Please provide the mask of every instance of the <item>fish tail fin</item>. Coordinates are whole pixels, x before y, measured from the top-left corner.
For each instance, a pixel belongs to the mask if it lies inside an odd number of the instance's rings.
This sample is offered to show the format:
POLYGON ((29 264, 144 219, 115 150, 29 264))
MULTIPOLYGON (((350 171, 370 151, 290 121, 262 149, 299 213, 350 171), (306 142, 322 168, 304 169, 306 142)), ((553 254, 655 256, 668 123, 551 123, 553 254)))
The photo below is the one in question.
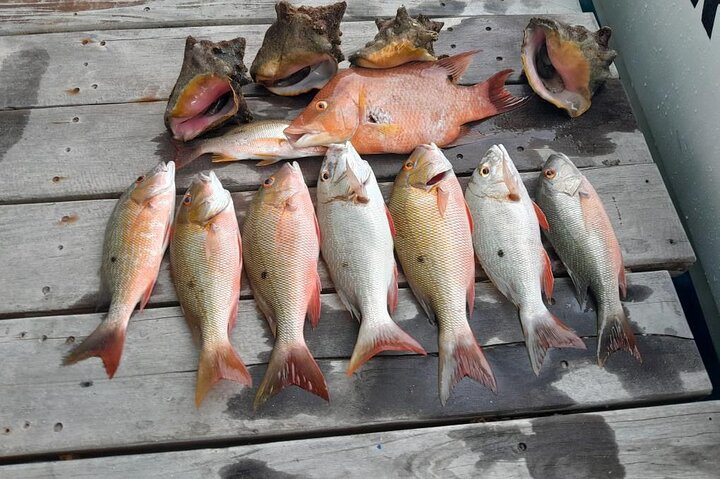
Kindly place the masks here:
POLYGON ((385 319, 381 321, 371 321, 364 318, 361 322, 357 340, 350 361, 347 371, 347 375, 350 376, 365 363, 377 354, 383 351, 404 351, 417 353, 423 355, 427 354, 423 347, 415 340, 403 330, 387 315, 385 319))
POLYGON ((254 409, 256 410, 272 397, 291 384, 296 385, 328 401, 329 396, 325 379, 323 374, 305 343, 302 342, 290 345, 276 345, 271 355, 267 370, 255 396, 254 409))
POLYGON ((598 309, 598 315, 600 327, 598 334, 598 348, 597 353, 598 363, 602 368, 612 352, 620 350, 627 351, 640 362, 642 362, 641 356, 638 350, 634 334, 622 307, 614 308, 609 312, 601 305, 598 309))
POLYGON ((444 407, 453 387, 463 378, 467 376, 479 382, 495 392, 497 387, 495 378, 490 366, 468 325, 466 327, 453 331, 444 331, 441 327, 439 342, 439 389, 441 402, 444 407))
POLYGON ((111 311, 106 319, 101 322, 96 329, 68 354, 63 359, 63 365, 67 366, 73 364, 91 357, 99 357, 102 361, 109 379, 112 379, 118 368, 121 358, 125 340, 127 327, 131 312, 117 316, 111 311))
POLYGON ((222 379, 232 380, 247 386, 252 386, 252 379, 245 365, 229 341, 225 341, 216 347, 203 348, 201 352, 197 376, 195 400, 196 407, 199 408, 203 400, 213 385, 222 379))
POLYGON ((552 347, 563 348, 587 349, 585 344, 579 336, 545 308, 542 312, 527 312, 521 308, 520 317, 524 332, 526 345, 533 370, 537 376, 542 366, 547 350, 552 347))
POLYGON ((481 118, 485 118, 509 111, 521 106, 529 100, 529 97, 514 97, 505 87, 505 82, 507 78, 514 70, 507 69, 497 73, 484 82, 473 86, 476 94, 479 98, 487 99, 490 104, 489 108, 486 101, 478 102, 481 111, 475 116, 474 120, 481 118))
POLYGON ((173 141, 173 145, 175 148, 175 156, 174 161, 176 166, 176 170, 178 170, 185 167, 193 161, 204 154, 200 145, 184 144, 178 141, 173 141))

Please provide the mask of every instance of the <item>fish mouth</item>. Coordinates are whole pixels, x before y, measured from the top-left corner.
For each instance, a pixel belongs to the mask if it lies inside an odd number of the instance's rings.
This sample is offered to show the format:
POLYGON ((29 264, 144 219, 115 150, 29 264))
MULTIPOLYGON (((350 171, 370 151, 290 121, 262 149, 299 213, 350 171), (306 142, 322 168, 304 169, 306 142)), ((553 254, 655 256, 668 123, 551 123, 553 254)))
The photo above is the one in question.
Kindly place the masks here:
POLYGON ((170 114, 169 125, 175 139, 183 141, 189 141, 206 131, 219 125, 232 116, 237 112, 239 104, 237 97, 228 79, 222 79, 215 76, 203 76, 198 80, 194 80, 184 89, 177 102, 175 107, 170 114))
POLYGON ((295 148, 303 148, 321 146, 325 146, 347 140, 347 138, 341 139, 336 138, 327 132, 309 132, 300 128, 289 127, 284 130, 284 133, 291 145, 295 148))
POLYGON ((578 117, 590 108, 592 95, 602 81, 610 75, 609 66, 615 56, 615 52, 607 48, 609 29, 602 29, 594 33, 588 31, 583 27, 571 27, 551 19, 533 18, 525 29, 521 55, 524 71, 533 90, 545 100, 567 111, 571 117, 578 117))
POLYGON ((256 82, 262 85, 270 91, 275 94, 283 96, 295 96, 309 91, 315 89, 319 89, 325 86, 338 70, 338 64, 336 59, 329 55, 322 55, 318 58, 310 62, 302 62, 291 66, 287 71, 273 77, 256 74, 255 78, 256 82))
POLYGON ((451 170, 445 170, 432 176, 426 183, 426 186, 430 187, 439 183, 445 179, 449 176, 451 170))

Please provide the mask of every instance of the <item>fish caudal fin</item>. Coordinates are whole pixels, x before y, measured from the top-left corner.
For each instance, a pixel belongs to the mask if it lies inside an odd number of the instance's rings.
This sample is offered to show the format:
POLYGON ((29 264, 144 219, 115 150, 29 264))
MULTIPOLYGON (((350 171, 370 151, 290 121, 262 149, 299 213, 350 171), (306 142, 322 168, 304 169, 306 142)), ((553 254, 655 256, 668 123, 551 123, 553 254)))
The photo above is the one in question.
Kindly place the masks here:
POLYGON ((304 342, 299 344, 289 345, 277 345, 273 350, 267 370, 256 394, 253 408, 256 410, 272 397, 291 384, 296 385, 328 401, 329 396, 325 379, 315 360, 304 342))
POLYGON ((439 342, 439 390, 441 403, 444 407, 453 387, 462 379, 467 376, 479 382, 495 392, 496 388, 496 381, 493 373, 469 326, 458 332, 450 331, 445 333, 441 328, 439 342))
POLYGON ((598 338, 598 348, 597 352, 598 364, 603 368, 611 353, 620 350, 628 352, 639 361, 642 362, 641 356, 637 347, 634 334, 624 312, 621 307, 616 312, 608 313, 601 305, 598 310, 599 325, 598 338))
POLYGON ((530 97, 514 97, 505 87, 505 82, 508 76, 513 72, 510 68, 497 73, 484 82, 474 86, 477 97, 488 100, 477 103, 480 105, 480 112, 477 113, 475 120, 492 116, 512 110, 526 103, 530 97), (490 108, 488 108, 488 102, 489 100, 490 108))
POLYGON ((63 365, 70 365, 91 357, 97 357, 101 358, 107 374, 110 379, 112 379, 119 365, 123 350, 129 316, 122 320, 105 319, 93 332, 67 355, 63 358, 63 365))
POLYGON ((193 161, 204 154, 200 147, 201 146, 184 145, 178 141, 174 141, 173 144, 175 148, 175 156, 174 161, 176 166, 176 170, 178 170, 185 167, 193 161))
POLYGON ((227 341, 216 347, 203 348, 201 352, 197 376, 195 400, 196 407, 199 408, 205 397, 214 384, 223 379, 231 380, 247 386, 252 386, 252 379, 245 365, 229 341, 227 341))
POLYGON ((521 309, 520 316, 525 336, 525 341, 533 370, 537 376, 542 366, 547 350, 552 347, 561 348, 587 349, 580 337, 546 309, 540 313, 529 314, 521 309))
POLYGON ((353 353, 347 371, 347 375, 350 376, 361 366, 377 354, 383 351, 404 351, 417 353, 423 355, 427 354, 423 347, 409 335, 404 331, 388 316, 383 322, 361 321, 360 329, 353 353))

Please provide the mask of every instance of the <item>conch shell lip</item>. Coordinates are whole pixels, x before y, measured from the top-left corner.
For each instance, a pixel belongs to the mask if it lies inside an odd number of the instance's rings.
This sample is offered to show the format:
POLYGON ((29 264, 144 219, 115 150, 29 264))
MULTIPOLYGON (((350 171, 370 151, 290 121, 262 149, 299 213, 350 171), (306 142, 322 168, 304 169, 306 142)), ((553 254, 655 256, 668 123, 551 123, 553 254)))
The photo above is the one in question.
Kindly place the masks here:
POLYGON ((617 53, 607 47, 611 33, 610 28, 604 27, 595 32, 591 32, 583 26, 571 26, 550 18, 535 18, 531 19, 524 31, 521 58, 525 74, 530 85, 539 96, 558 107, 566 110, 571 117, 580 116, 590 108, 592 96, 605 80, 611 76, 609 67, 617 53))

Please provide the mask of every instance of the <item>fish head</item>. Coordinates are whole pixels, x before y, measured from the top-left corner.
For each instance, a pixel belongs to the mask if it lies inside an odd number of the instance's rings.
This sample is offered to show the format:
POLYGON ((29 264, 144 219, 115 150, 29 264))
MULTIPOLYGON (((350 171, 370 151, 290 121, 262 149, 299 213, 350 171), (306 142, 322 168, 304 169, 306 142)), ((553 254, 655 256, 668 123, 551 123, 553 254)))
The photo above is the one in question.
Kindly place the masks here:
POLYGON ((444 182, 448 181, 455 176, 452 165, 435 143, 418 145, 406 161, 396 179, 396 183, 403 187, 410 187, 426 191, 430 191, 442 186, 444 182))
POLYGON ((569 158, 565 154, 559 153, 553 153, 547 160, 543 166, 541 177, 541 188, 552 194, 565 194, 569 196, 574 196, 578 191, 582 183, 583 175, 569 158))
POLYGON ((350 142, 348 141, 342 143, 329 145, 326 155, 321 167, 317 187, 318 200, 327 202, 335 200, 350 201, 360 203, 366 203, 370 200, 367 195, 366 186, 369 182, 374 181, 374 175, 368 162, 362 159, 350 142))
POLYGON ((205 225, 214 217, 226 209, 231 202, 231 197, 229 192, 225 190, 213 170, 207 173, 203 172, 198 173, 192 181, 182 200, 181 205, 178 211, 178 222, 193 223, 201 225, 205 225))
POLYGON ((509 199, 517 200, 521 189, 522 181, 520 176, 510 156, 504 146, 505 145, 493 145, 486 153, 481 160, 478 167, 474 170, 468 187, 471 192, 477 196, 489 197, 499 199, 509 199))
POLYGON ((250 83, 243 60, 245 48, 245 38, 239 37, 228 41, 214 42, 203 40, 199 41, 189 35, 186 41, 184 59, 180 74, 168 101, 164 118, 166 126, 171 132, 174 138, 183 141, 188 141, 207 131, 220 126, 232 117, 237 116, 240 120, 249 121, 251 117, 241 90, 242 85, 250 83))
POLYGON ((271 206, 277 208, 285 208, 290 198, 303 191, 307 191, 302 172, 298 163, 294 161, 286 163, 272 175, 264 180, 258 192, 257 201, 261 204, 271 206))
POLYGON ((367 43, 365 47, 352 54, 349 59, 352 64, 366 68, 389 68, 413 61, 431 61, 436 60, 433 49, 433 42, 438 39, 438 35, 444 23, 433 21, 423 15, 413 18, 409 15, 405 7, 401 6, 398 10, 395 18, 386 20, 377 19, 376 22, 379 32, 371 42, 367 43))
POLYGON ((360 124, 361 106, 363 94, 354 80, 353 76, 340 74, 321 90, 310 103, 290 125, 284 132, 291 144, 297 148, 329 145, 335 143, 341 143, 351 139, 360 124))
POLYGON ((251 66, 250 73, 254 80, 276 94, 284 96, 298 95, 314 89, 322 88, 338 70, 338 63, 345 58, 339 49, 341 33, 339 27, 346 8, 345 1, 329 5, 316 7, 296 6, 282 0, 276 6, 277 19, 267 30, 261 47, 251 66))
POLYGON ((589 109, 592 96, 600 85, 611 75, 609 68, 617 53, 607 46, 612 32, 608 27, 604 27, 595 32, 591 32, 582 26, 571 26, 550 18, 532 18, 525 30, 521 54, 524 72, 533 90, 544 99, 558 107, 566 110, 571 117, 577 117, 589 109))
POLYGON ((171 160, 169 163, 161 162, 145 174, 138 177, 131 187, 130 196, 136 203, 142 204, 163 193, 175 189, 175 163, 171 160))

